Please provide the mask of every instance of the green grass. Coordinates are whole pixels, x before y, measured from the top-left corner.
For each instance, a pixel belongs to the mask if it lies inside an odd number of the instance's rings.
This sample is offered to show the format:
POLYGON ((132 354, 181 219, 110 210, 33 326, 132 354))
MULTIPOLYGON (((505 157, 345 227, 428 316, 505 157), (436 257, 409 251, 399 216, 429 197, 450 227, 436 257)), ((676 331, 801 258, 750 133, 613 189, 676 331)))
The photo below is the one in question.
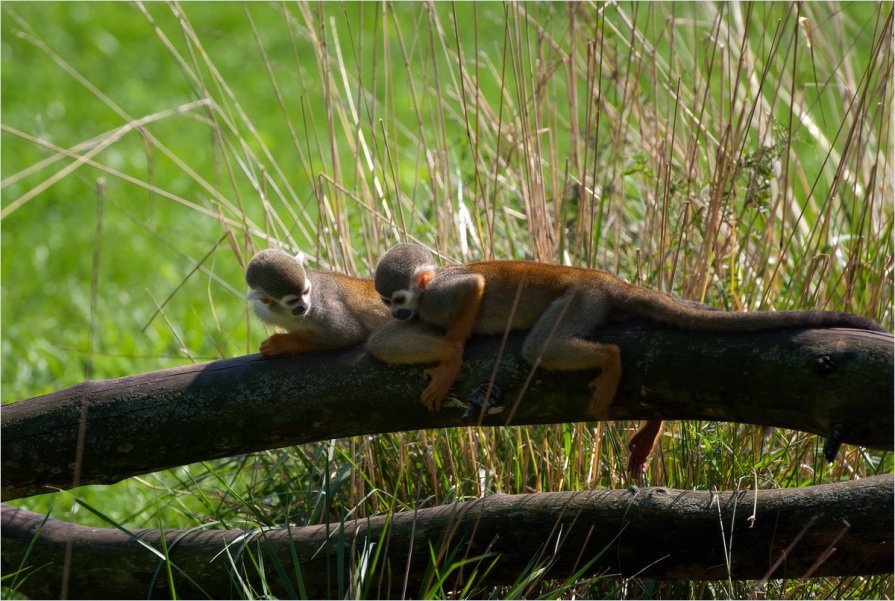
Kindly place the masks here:
MULTIPOLYGON (((451 259, 520 258, 598 266, 637 283, 731 310, 826 308, 866 314, 892 330, 892 7, 879 4, 659 4, 581 5, 573 16, 566 4, 437 4, 433 13, 419 4, 95 4, 91 3, 5 3, 2 22, 2 222, 2 400, 15 401, 79 383, 255 351, 265 332, 246 312, 242 268, 253 250, 277 243, 304 250, 321 267, 365 275, 387 246, 406 237, 419 240, 451 259), (61 148, 96 162, 77 167, 61 148)), ((495 429, 450 429, 353 438, 194 465, 73 493, 125 528, 325 522, 452 502, 486 494, 626 486, 624 446, 634 423, 495 429)), ((733 423, 670 423, 649 473, 649 482, 682 488, 793 487, 892 471, 892 455, 847 446, 833 466, 822 461, 817 437, 778 429, 765 441, 755 428, 733 423)), ((587 596, 746 597, 755 583, 662 583, 608 579, 469 592, 464 595, 587 596)), ((892 577, 771 582, 767 596, 892 598, 892 577)), ((81 524, 110 525, 67 498, 43 495, 16 504, 81 524)))

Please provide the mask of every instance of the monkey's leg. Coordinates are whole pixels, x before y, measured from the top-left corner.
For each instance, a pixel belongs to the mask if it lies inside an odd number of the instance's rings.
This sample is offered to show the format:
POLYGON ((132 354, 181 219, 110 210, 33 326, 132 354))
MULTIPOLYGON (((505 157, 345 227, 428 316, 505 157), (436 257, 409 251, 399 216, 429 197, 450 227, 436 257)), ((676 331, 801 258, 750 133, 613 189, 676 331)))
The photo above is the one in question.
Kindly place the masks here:
POLYGON ((389 363, 398 364, 417 364, 438 363, 435 367, 425 370, 424 374, 430 379, 430 383, 421 395, 421 401, 431 412, 440 411, 442 401, 447 394, 459 373, 462 362, 462 347, 445 339, 442 330, 419 321, 402 322, 394 320, 388 322, 373 333, 367 341, 368 350, 376 358, 389 363))
POLYGON ((642 476, 645 470, 646 462, 656 444, 664 429, 664 421, 653 419, 644 422, 638 431, 628 443, 629 456, 628 465, 628 471, 631 477, 639 480, 642 476))
POLYGON ((308 336, 301 332, 291 332, 287 333, 280 333, 272 335, 261 343, 259 349, 261 355, 268 358, 319 350, 324 350, 327 348, 315 343, 306 337, 308 336))
POLYGON ((615 345, 596 343, 582 338, 604 321, 606 302, 601 296, 581 290, 571 290, 550 305, 528 334, 523 346, 523 357, 533 365, 540 365, 549 370, 568 371, 599 369, 601 374, 588 384, 592 394, 590 412, 594 417, 601 418, 606 416, 617 391, 621 375, 621 368, 619 348, 615 345))

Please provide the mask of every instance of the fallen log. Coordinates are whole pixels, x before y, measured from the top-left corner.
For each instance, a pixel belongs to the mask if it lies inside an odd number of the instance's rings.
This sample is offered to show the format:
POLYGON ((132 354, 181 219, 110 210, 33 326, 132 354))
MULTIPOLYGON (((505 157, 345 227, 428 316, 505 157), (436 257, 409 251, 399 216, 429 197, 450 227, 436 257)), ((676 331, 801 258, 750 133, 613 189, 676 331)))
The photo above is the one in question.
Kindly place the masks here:
POLYGON ((268 590, 278 597, 293 597, 303 589, 309 598, 344 598, 349 585, 353 596, 389 598, 420 597, 433 586, 432 553, 438 558, 440 574, 448 574, 441 592, 462 589, 477 570, 473 587, 511 584, 542 569, 533 580, 577 578, 606 574, 659 579, 720 580, 859 575, 891 573, 893 548, 893 475, 794 489, 715 492, 656 488, 514 495, 495 494, 473 501, 326 525, 254 530, 134 530, 128 533, 115 529, 77 526, 4 505, 2 509, 2 573, 15 573, 25 556, 28 569, 4 583, 33 598, 60 598, 66 544, 72 544, 67 585, 68 598, 225 597, 243 596, 246 585, 260 595, 262 571, 268 590), (367 571, 358 570, 364 553, 376 549, 381 553, 374 563, 367 554, 367 571), (464 560, 474 560, 452 572, 449 567, 464 560))
MULTIPOLYGON (((462 425, 463 407, 446 406, 438 415, 429 414, 417 399, 425 384, 420 367, 384 365, 358 348, 338 352, 312 353, 267 361, 255 355, 84 384, 4 406, 0 412, 2 427, 2 500, 70 488, 77 484, 108 484, 136 475, 211 459, 346 436, 462 425)), ((623 377, 608 419, 680 419, 721 420, 797 429, 830 437, 832 448, 843 442, 881 449, 893 448, 893 335, 850 329, 783 330, 744 334, 704 334, 628 323, 599 331, 599 340, 621 346, 623 377)), ((470 389, 491 379, 497 357, 496 384, 504 391, 506 411, 485 417, 483 425, 558 423, 588 420, 590 372, 551 373, 539 369, 528 383, 530 368, 520 356, 523 334, 511 335, 504 350, 499 337, 475 339, 468 344, 463 371, 453 392, 463 399, 470 389)))

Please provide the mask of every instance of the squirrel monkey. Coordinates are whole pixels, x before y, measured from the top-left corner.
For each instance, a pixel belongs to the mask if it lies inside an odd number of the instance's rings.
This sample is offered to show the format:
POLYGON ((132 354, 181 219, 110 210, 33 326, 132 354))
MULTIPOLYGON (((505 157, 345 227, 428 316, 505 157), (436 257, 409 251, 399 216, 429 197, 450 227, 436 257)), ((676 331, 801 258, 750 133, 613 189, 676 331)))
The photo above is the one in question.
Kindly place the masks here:
MULTIPOLYGON (((471 334, 490 335, 510 330, 529 330, 521 351, 526 361, 549 370, 565 371, 599 369, 601 373, 590 382, 591 397, 590 412, 595 418, 605 417, 617 391, 621 375, 620 349, 615 345, 592 342, 585 338, 604 322, 621 318, 644 318, 688 330, 708 332, 745 332, 797 327, 847 327, 882 331, 872 320, 845 313, 816 311, 730 313, 703 307, 624 282, 604 271, 520 261, 490 261, 436 268, 430 253, 416 244, 399 244, 383 254, 374 273, 375 289, 394 317, 406 323, 389 323, 373 334, 368 342, 369 352, 383 361, 400 364, 437 363, 425 372, 431 381, 420 397, 430 411, 437 411, 460 371, 465 341, 471 334), (510 315, 518 288, 522 291, 516 310, 510 315)), ((630 472, 638 474, 662 429, 662 420, 649 420, 630 443, 630 472)))
POLYGON ((303 268, 304 256, 300 253, 294 257, 281 250, 268 249, 258 253, 251 259, 246 271, 246 282, 252 290, 245 298, 251 300, 255 314, 264 322, 285 329, 287 333, 275 334, 263 341, 259 349, 262 356, 271 357, 303 352, 343 348, 363 344, 371 333, 388 319, 388 312, 379 299, 371 281, 338 274, 303 268))

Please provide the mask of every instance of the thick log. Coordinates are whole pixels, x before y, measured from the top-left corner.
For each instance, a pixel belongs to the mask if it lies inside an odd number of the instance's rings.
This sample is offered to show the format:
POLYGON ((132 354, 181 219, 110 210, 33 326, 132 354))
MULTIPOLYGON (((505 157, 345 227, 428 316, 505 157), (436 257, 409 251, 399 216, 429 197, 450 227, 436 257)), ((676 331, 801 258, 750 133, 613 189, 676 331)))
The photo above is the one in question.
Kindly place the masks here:
MULTIPOLYGON (((74 486, 76 458, 80 456, 79 484, 112 483, 131 476, 210 459, 345 436, 462 425, 463 407, 446 407, 437 415, 429 414, 417 400, 424 384, 420 367, 399 367, 377 362, 360 348, 330 353, 314 353, 267 361, 255 355, 80 385, 43 396, 5 405, 2 409, 2 498, 6 500, 74 486), (79 430, 84 442, 78 451, 79 430)), ((599 331, 599 340, 621 346, 624 377, 608 419, 679 419, 722 420, 790 428, 823 435, 835 432, 834 441, 888 450, 893 446, 893 341, 892 334, 846 329, 785 330, 737 335, 703 334, 627 324, 599 331)), ((490 380, 496 357, 502 357, 496 379, 509 409, 484 419, 484 425, 525 424, 588 421, 590 372, 552 373, 538 370, 515 409, 511 410, 531 370, 519 355, 523 336, 513 334, 501 355, 500 337, 477 339, 469 342, 462 375, 454 391, 465 398, 471 388, 490 380)))
POLYGON ((258 565, 264 565, 267 586, 280 599, 298 592, 296 557, 306 595, 312 598, 344 598, 336 582, 356 583, 354 571, 366 546, 378 547, 382 553, 375 568, 363 575, 364 597, 418 597, 431 588, 431 553, 438 555, 442 573, 453 563, 466 559, 481 558, 446 578, 445 589, 462 588, 475 568, 479 567, 477 586, 507 585, 543 567, 542 578, 586 577, 603 573, 659 579, 721 580, 879 574, 891 572, 893 548, 893 476, 885 475, 860 480, 795 489, 724 492, 689 491, 659 488, 517 495, 496 494, 474 501, 330 525, 249 531, 165 530, 135 530, 128 534, 116 529, 76 526, 3 505, 2 513, 2 568, 5 575, 15 571, 33 540, 26 564, 40 569, 17 589, 33 598, 59 598, 66 543, 73 541, 67 591, 69 598, 171 597, 168 573, 180 598, 232 598, 243 594, 229 561, 258 594, 261 590, 258 565), (160 559, 166 547, 171 566, 160 559))

